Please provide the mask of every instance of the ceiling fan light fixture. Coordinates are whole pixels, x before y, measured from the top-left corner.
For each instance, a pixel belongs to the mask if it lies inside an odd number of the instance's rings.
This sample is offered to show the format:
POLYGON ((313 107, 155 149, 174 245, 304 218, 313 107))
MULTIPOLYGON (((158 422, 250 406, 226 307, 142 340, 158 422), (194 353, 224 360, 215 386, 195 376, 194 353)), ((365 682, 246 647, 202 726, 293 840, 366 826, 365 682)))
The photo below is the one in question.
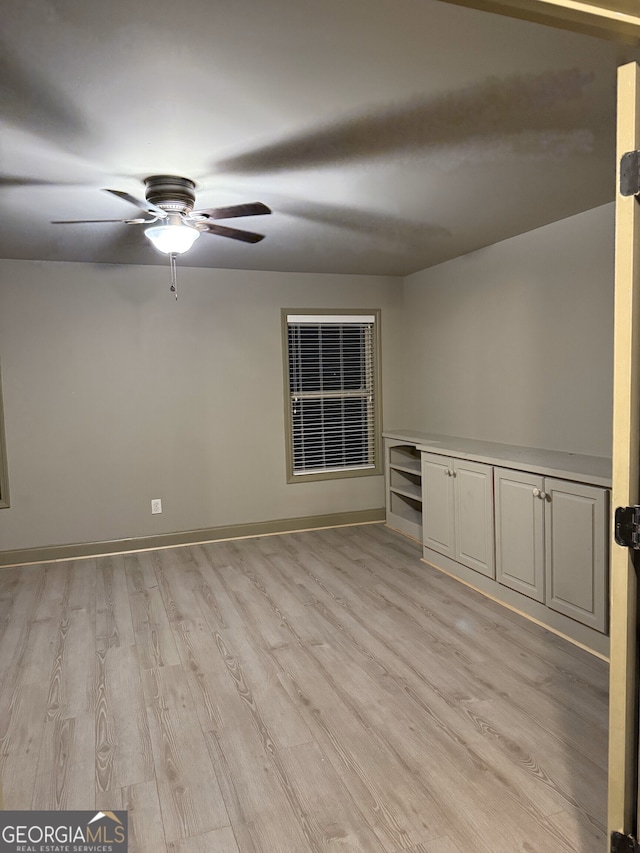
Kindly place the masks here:
POLYGON ((168 254, 180 254, 189 250, 195 241, 200 235, 200 231, 193 227, 182 223, 173 223, 155 226, 146 229, 145 234, 149 239, 158 251, 168 254))

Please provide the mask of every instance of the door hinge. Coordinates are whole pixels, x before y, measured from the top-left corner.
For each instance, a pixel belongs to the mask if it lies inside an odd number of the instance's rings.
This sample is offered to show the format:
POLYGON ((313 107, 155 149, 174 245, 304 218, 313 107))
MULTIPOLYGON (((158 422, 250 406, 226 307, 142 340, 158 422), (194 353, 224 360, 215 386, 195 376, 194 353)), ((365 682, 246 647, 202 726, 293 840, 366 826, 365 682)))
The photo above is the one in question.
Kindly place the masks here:
POLYGON ((640 195, 640 151, 636 150, 625 153, 621 158, 620 167, 620 192, 622 196, 640 195))
POLYGON ((618 507, 615 511, 615 541, 619 545, 633 549, 640 549, 640 506, 629 506, 625 507, 618 507))
POLYGON ((640 853, 640 846, 637 841, 633 836, 627 835, 617 832, 613 832, 611 835, 611 853, 640 853))

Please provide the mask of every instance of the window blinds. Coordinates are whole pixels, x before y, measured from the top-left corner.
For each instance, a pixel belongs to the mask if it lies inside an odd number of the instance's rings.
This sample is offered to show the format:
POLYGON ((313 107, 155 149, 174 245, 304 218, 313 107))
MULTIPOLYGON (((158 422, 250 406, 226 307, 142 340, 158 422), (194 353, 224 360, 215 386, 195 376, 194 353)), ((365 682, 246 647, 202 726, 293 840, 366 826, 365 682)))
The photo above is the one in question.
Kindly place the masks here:
POLYGON ((375 385, 376 365, 374 316, 336 315, 287 315, 289 385, 289 402, 293 467, 293 474, 340 471, 375 467, 375 385))

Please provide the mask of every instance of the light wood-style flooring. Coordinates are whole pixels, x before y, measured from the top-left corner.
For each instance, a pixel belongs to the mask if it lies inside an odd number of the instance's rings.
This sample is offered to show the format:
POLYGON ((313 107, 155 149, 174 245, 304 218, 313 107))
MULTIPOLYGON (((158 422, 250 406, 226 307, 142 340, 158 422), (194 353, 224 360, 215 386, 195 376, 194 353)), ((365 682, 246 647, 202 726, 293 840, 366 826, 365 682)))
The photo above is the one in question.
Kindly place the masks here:
POLYGON ((6 809, 129 809, 130 853, 467 853, 602 853, 606 848, 607 664, 419 562, 419 546, 377 524, 6 569, 0 572, 0 769, 6 809))

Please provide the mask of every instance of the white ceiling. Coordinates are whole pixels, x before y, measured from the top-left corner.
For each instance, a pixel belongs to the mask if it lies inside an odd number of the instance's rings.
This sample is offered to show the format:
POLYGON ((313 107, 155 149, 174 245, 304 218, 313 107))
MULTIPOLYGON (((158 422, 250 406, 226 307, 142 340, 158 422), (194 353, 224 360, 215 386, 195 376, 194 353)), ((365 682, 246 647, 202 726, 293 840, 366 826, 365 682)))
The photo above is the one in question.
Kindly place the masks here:
POLYGON ((640 57, 639 49, 429 0, 154 0, 3 0, 0 48, 0 207, 0 257, 116 263, 167 264, 144 237, 143 227, 128 225, 51 225, 50 219, 137 217, 137 209, 99 189, 106 186, 144 197, 143 178, 162 172, 196 180, 198 208, 261 200, 274 210, 272 216, 224 222, 267 234, 256 246, 204 234, 180 264, 209 267, 402 275, 613 200, 616 65, 640 57))

